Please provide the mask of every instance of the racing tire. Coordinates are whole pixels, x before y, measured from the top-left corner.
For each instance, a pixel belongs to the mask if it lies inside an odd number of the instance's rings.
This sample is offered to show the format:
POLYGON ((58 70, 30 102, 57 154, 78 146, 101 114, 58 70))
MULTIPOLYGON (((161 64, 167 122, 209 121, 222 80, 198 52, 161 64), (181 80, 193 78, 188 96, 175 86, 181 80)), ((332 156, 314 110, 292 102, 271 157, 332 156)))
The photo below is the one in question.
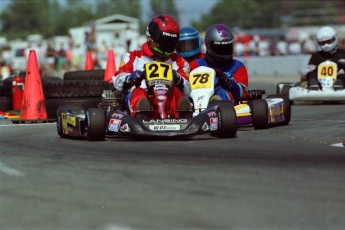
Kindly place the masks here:
POLYGON ((69 136, 63 133, 62 117, 62 113, 67 111, 72 113, 81 114, 79 113, 84 113, 84 109, 82 106, 78 105, 62 105, 57 108, 56 114, 56 118, 57 132, 60 137, 64 138, 68 138, 69 136))
POLYGON ((63 76, 63 80, 104 80, 105 69, 97 69, 95 70, 83 70, 69 71, 65 72, 63 76))
POLYGON ((284 98, 288 98, 286 99, 290 100, 290 104, 292 105, 293 103, 294 102, 289 99, 289 92, 291 87, 292 89, 292 86, 290 85, 284 85, 281 92, 281 96, 284 98))
POLYGON ((106 134, 105 127, 105 115, 103 110, 96 108, 91 108, 87 110, 86 111, 86 136, 87 140, 92 141, 104 141, 105 139, 105 132, 106 134))
POLYGON ((256 99, 251 101, 250 101, 249 105, 251 110, 252 124, 255 130, 256 129, 266 129, 269 127, 268 116, 268 105, 265 99, 256 99))
POLYGON ((48 119, 55 119, 57 110, 59 107, 65 105, 76 106, 80 105, 81 106, 85 109, 92 108, 97 108, 100 102, 101 102, 101 98, 91 97, 89 98, 45 98, 45 102, 47 114, 48 119))
POLYGON ((284 101, 284 115, 285 121, 281 124, 286 125, 288 125, 290 123, 291 119, 291 102, 288 98, 284 97, 283 97, 280 95, 268 95, 267 98, 282 98, 284 101))
POLYGON ((12 109, 12 98, 10 97, 0 96, 0 111, 6 112, 7 111, 8 111, 12 109))
POLYGON ((43 85, 43 92, 46 98, 69 98, 90 97, 101 97, 104 89, 109 88, 109 83, 104 81, 92 80, 78 80, 60 81, 51 81, 43 82, 42 87, 43 85))
POLYGON ((213 106, 227 105, 233 106, 231 102, 226 100, 213 100, 211 101, 210 101, 207 108, 209 109, 210 108, 215 107, 213 106))
POLYGON ((237 118, 235 109, 232 103, 229 101, 221 100, 223 101, 215 101, 211 103, 210 104, 214 106, 218 105, 216 109, 217 114, 218 118, 218 128, 216 132, 212 133, 211 134, 220 138, 232 138, 236 137, 237 129, 237 118))
POLYGON ((282 89, 285 85, 289 85, 291 86, 294 84, 291 82, 279 82, 278 84, 277 82, 276 89, 276 93, 277 95, 281 95, 282 93, 282 89))
POLYGON ((282 87, 281 94, 284 98, 285 97, 289 98, 289 91, 292 86, 288 85, 285 85, 282 87))
POLYGON ((13 77, 9 77, 5 79, 2 82, 2 91, 3 91, 2 95, 7 97, 11 97, 12 99, 12 83, 13 77))

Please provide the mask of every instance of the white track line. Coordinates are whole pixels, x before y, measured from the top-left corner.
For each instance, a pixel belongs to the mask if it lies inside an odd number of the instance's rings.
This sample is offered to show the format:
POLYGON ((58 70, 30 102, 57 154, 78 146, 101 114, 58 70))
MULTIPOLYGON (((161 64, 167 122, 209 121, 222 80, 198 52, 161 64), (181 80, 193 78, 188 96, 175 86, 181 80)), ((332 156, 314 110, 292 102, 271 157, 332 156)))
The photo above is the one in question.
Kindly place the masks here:
POLYGON ((345 146, 341 143, 336 143, 334 144, 330 145, 333 147, 343 147, 345 146))
POLYGON ((1 125, 0 123, 0 127, 5 126, 9 127, 18 126, 23 126, 38 125, 49 125, 53 124, 56 125, 56 122, 52 122, 54 123, 35 123, 19 124, 5 124, 1 125))
POLYGON ((25 174, 20 171, 11 167, 7 166, 1 162, 0 163, 0 172, 4 172, 3 173, 8 175, 11 176, 25 176, 23 175, 25 174))

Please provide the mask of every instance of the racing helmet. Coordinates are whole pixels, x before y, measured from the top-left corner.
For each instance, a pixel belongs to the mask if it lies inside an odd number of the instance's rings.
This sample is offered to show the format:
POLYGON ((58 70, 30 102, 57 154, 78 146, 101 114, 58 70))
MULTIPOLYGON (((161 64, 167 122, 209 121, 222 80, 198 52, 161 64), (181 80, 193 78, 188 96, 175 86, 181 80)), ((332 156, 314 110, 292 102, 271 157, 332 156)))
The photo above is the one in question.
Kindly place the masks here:
POLYGON ((166 15, 158 15, 152 19, 147 27, 146 34, 148 44, 150 48, 153 52, 159 56, 164 57, 168 56, 174 52, 178 43, 179 37, 179 28, 178 24, 174 18, 170 16, 166 15))
POLYGON ((191 57, 201 52, 202 41, 198 31, 195 29, 191 27, 182 27, 180 31, 180 36, 178 44, 176 48, 177 53, 181 56, 185 58, 187 57, 191 57))
POLYGON ((232 60, 233 56, 234 46, 234 36, 230 29, 225 25, 223 24, 216 24, 211 26, 207 29, 207 30, 205 34, 206 56, 206 57, 209 56, 213 61, 222 63, 225 62, 232 60))
POLYGON ((326 27, 323 27, 317 31, 316 38, 319 46, 321 50, 327 52, 331 52, 337 49, 337 47, 338 41, 336 32, 333 28, 329 26, 324 26, 326 27))

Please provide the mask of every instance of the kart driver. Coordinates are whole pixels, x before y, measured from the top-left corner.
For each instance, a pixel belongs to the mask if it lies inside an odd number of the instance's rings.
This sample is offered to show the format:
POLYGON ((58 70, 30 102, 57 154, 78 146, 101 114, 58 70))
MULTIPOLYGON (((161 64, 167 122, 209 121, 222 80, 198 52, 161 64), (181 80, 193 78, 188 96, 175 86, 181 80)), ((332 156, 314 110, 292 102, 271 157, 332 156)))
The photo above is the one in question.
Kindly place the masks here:
POLYGON ((240 99, 247 97, 248 93, 248 76, 246 68, 242 62, 233 58, 234 42, 234 36, 230 29, 225 24, 215 24, 208 28, 205 34, 205 39, 206 51, 205 58, 200 58, 195 60, 190 63, 191 71, 199 66, 207 66, 216 70, 215 87, 215 95, 212 99, 225 100, 230 100, 234 105, 238 103, 240 99))
POLYGON ((201 52, 202 44, 202 40, 197 30, 191 27, 182 27, 180 31, 180 35, 178 44, 176 48, 176 52, 181 56, 189 63, 194 60, 199 58, 203 58, 205 54, 201 52))
POLYGON ((336 32, 333 28, 329 26, 325 26, 318 30, 316 34, 316 39, 320 50, 312 54, 310 59, 308 63, 308 67, 306 75, 306 78, 308 82, 308 88, 312 90, 317 90, 322 87, 317 79, 317 66, 321 63, 327 60, 333 61, 337 64, 338 68, 337 80, 334 83, 334 87, 340 89, 344 88, 345 76, 345 50, 338 48, 338 40, 336 32))
POLYGON ((136 111, 141 110, 149 110, 154 107, 152 97, 149 97, 146 87, 145 81, 142 81, 143 78, 144 64, 157 61, 164 62, 171 64, 173 68, 173 78, 174 85, 170 90, 168 96, 168 111, 166 112, 176 118, 177 114, 176 110, 189 110, 191 106, 188 96, 191 90, 188 79, 189 67, 188 63, 181 57, 174 52, 178 43, 179 35, 179 25, 173 17, 166 15, 158 15, 151 20, 147 27, 146 33, 147 41, 142 45, 142 49, 128 52, 123 55, 119 70, 114 75, 112 78, 114 86, 117 90, 123 91, 126 97, 126 104, 131 114, 131 116, 136 117, 136 111))

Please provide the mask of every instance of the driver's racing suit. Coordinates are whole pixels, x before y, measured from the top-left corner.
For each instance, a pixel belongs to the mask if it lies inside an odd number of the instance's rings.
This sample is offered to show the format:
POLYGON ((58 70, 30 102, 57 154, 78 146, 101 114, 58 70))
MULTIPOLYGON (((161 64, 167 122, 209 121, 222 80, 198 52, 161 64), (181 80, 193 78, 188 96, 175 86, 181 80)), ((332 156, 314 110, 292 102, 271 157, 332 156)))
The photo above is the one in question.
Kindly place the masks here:
POLYGON ((145 81, 142 81, 140 87, 136 87, 134 86, 129 89, 124 89, 125 81, 126 77, 134 71, 139 70, 144 71, 144 64, 157 61, 165 62, 171 64, 173 69, 174 70, 181 75, 184 79, 178 87, 174 85, 171 89, 168 96, 168 107, 169 111, 166 111, 176 117, 177 115, 176 111, 179 100, 184 96, 189 96, 191 89, 188 75, 190 70, 189 65, 183 58, 174 53, 167 57, 163 59, 155 55, 153 51, 152 52, 148 45, 146 41, 142 46, 142 50, 136 50, 129 52, 125 53, 122 58, 119 69, 112 78, 115 89, 123 91, 126 96, 126 104, 132 116, 136 115, 137 105, 140 98, 145 97, 151 100, 147 93, 145 81))
POLYGON ((345 71, 345 50, 339 49, 339 48, 334 52, 332 53, 321 51, 316 52, 312 54, 308 63, 308 69, 306 75, 307 81, 308 79, 308 85, 314 84, 310 82, 318 82, 320 89, 320 84, 317 79, 317 69, 318 65, 327 60, 329 60, 336 63, 338 68, 337 78, 339 79, 336 84, 339 82, 344 88, 345 86, 345 74, 344 69, 345 71))

